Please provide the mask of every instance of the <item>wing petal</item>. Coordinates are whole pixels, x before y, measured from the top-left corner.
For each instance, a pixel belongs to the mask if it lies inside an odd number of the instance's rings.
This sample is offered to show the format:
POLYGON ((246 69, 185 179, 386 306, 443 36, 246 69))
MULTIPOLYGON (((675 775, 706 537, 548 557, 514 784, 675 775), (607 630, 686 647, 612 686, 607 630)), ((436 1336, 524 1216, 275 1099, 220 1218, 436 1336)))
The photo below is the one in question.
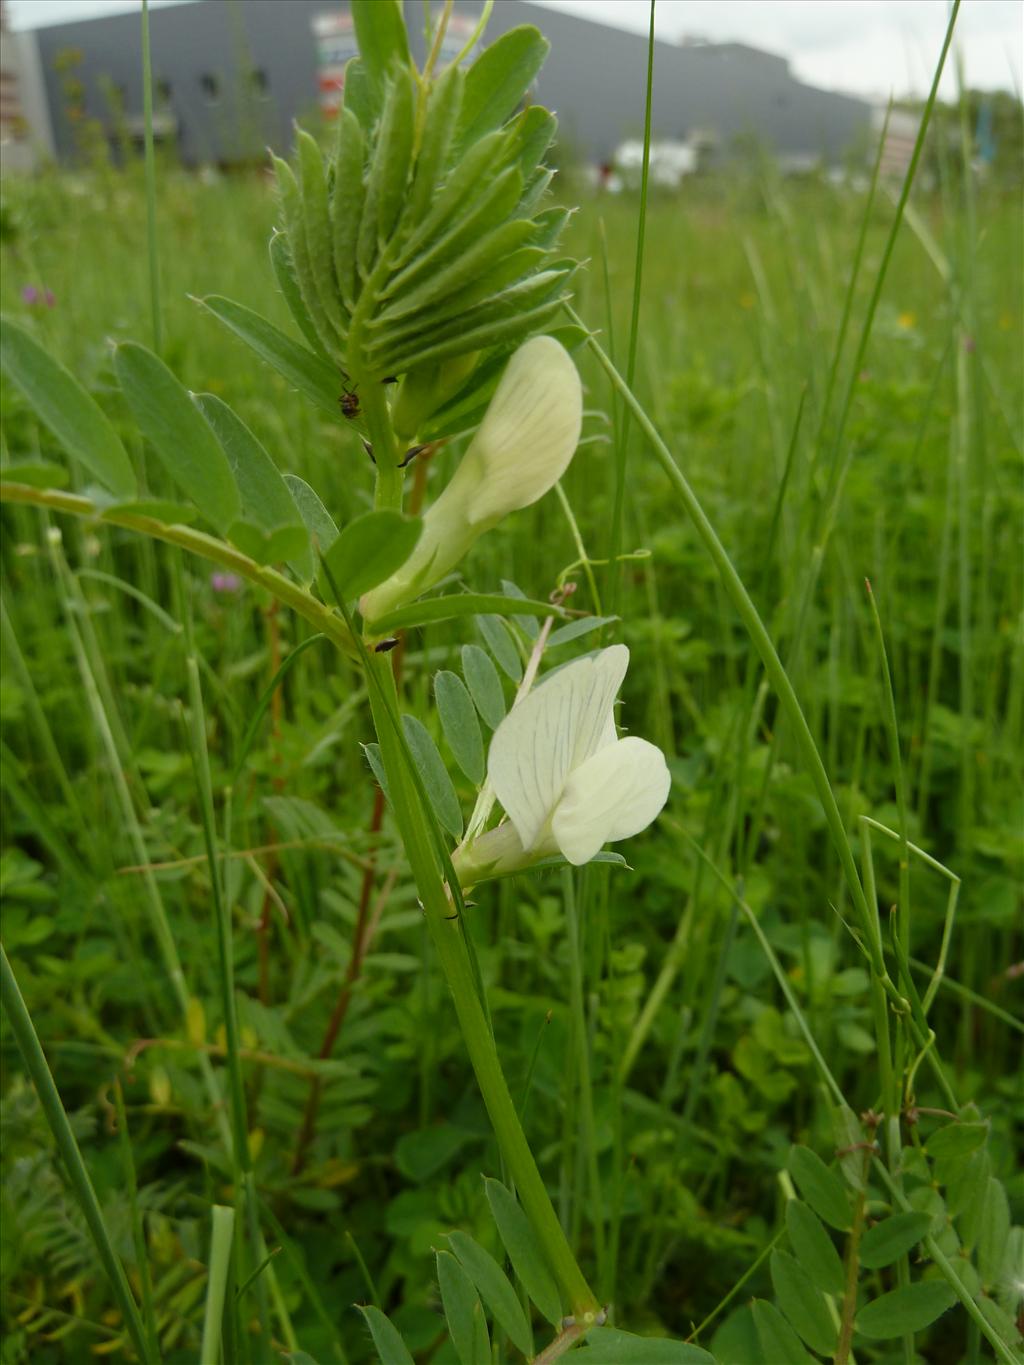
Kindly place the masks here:
POLYGON ((607 843, 631 837, 646 828, 660 813, 668 797, 671 781, 664 755, 657 747, 642 739, 630 737, 601 749, 571 774, 552 818, 552 832, 560 851, 574 866, 586 863, 607 843))

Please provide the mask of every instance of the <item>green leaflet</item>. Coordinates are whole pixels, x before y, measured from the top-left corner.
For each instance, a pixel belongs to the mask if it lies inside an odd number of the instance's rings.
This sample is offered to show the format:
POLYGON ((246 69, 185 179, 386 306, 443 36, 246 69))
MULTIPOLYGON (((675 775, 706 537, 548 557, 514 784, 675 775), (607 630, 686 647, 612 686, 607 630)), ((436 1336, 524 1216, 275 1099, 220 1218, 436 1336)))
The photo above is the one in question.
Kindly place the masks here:
POLYGON ((465 90, 456 140, 458 147, 470 146, 493 129, 498 127, 513 113, 538 73, 550 49, 550 44, 535 27, 523 25, 507 32, 483 50, 466 74, 465 90))
POLYGON ((293 561, 301 581, 308 582, 313 578, 314 564, 307 530, 293 496, 269 454, 229 406, 213 395, 196 395, 195 401, 212 429, 229 461, 240 494, 243 525, 252 527, 256 534, 248 534, 237 526, 232 529, 232 538, 248 554, 259 562, 293 561))
POLYGON ((288 238, 296 281, 308 314, 324 349, 332 358, 339 359, 337 332, 331 327, 319 296, 319 291, 308 249, 303 215, 302 196, 297 182, 289 164, 272 154, 272 161, 277 179, 281 209, 288 238))
POLYGON ((510 167, 500 173, 490 186, 477 197, 471 211, 464 217, 455 216, 447 230, 427 238, 410 260, 408 251, 402 254, 401 267, 381 292, 381 299, 393 298, 442 265, 458 257, 484 235, 504 222, 515 207, 521 195, 522 179, 517 167, 510 167))
POLYGON ((860 1309, 855 1320, 856 1329, 866 1337, 885 1340, 923 1330, 952 1306, 957 1299, 950 1286, 943 1281, 930 1280, 916 1282, 882 1295, 860 1309))
POLYGON ((835 1246, 818 1217, 801 1200, 791 1199, 786 1204, 786 1224, 788 1237, 796 1258, 818 1288, 835 1295, 843 1294, 845 1286, 843 1266, 835 1246))
MULTIPOLYGON (((351 11, 355 27, 361 61, 369 86, 378 93, 377 109, 382 105, 387 78, 396 65, 408 68, 410 57, 404 17, 400 0, 352 0, 351 11)), ((346 81, 346 101, 349 95, 346 81)))
POLYGON ((518 651, 506 626, 499 616, 490 614, 482 614, 477 617, 477 625, 496 662, 511 680, 518 684, 522 677, 522 666, 518 651))
POLYGON ((597 1327, 587 1334, 585 1346, 578 1351, 578 1365, 715 1365, 714 1357, 700 1347, 666 1338, 644 1337, 609 1327, 597 1327))
POLYGON ((331 205, 332 243, 336 279, 344 302, 350 311, 354 308, 358 292, 356 265, 356 250, 365 197, 365 188, 363 176, 366 151, 363 131, 358 120, 346 103, 338 118, 338 138, 331 205))
MULTIPOLYGON (((465 299, 466 290, 488 274, 502 272, 510 268, 509 260, 513 255, 522 260, 520 249, 531 234, 533 226, 528 220, 515 220, 503 224, 486 234, 448 265, 431 274, 418 285, 403 291, 377 321, 383 328, 422 312, 440 300, 445 300, 450 306, 465 298, 464 306, 467 310, 473 300, 465 299)), ((517 268, 515 279, 523 272, 517 268)))
POLYGON ((490 658, 479 645, 467 644, 462 647, 461 656, 463 672, 470 693, 478 711, 491 730, 496 729, 506 714, 505 700, 501 681, 495 667, 490 658))
MULTIPOLYGON (((460 307, 461 292, 456 291, 435 308, 399 326, 382 331, 369 348, 370 354, 405 352, 412 343, 424 351, 456 335, 464 336, 507 321, 513 321, 545 303, 556 291, 560 292, 571 278, 571 273, 564 270, 551 270, 530 275, 470 306, 468 298, 465 307, 460 307)), ((475 287, 466 294, 478 292, 475 287)))
POLYGON ((796 1334, 776 1308, 771 1303, 754 1299, 751 1308, 764 1359, 773 1362, 784 1362, 788 1365, 816 1365, 809 1354, 805 1351, 796 1334))
POLYGON ((69 471, 62 465, 43 460, 20 461, 0 466, 0 478, 7 483, 18 483, 32 487, 60 489, 66 487, 70 480, 69 471))
POLYGON ((500 594, 453 593, 445 596, 424 599, 399 608, 373 622, 375 631, 386 633, 421 625, 487 612, 511 615, 563 615, 560 609, 538 601, 510 599, 500 594))
POLYGON ((238 336, 290 383, 336 420, 342 421, 338 402, 341 391, 341 378, 334 366, 320 356, 309 351, 257 313, 229 299, 214 295, 197 301, 238 336))
POLYGON ((397 1330, 387 1317, 374 1306, 359 1306, 359 1310, 366 1321, 382 1365, 414 1365, 413 1358, 404 1344, 397 1330))
POLYGON ((194 506, 176 503, 168 500, 147 498, 115 503, 105 507, 101 515, 103 519, 112 520, 123 514, 146 518, 164 524, 190 525, 199 519, 199 512, 194 506))
POLYGON ((515 139, 515 144, 518 149, 519 163, 524 179, 528 180, 540 164, 557 133, 558 121, 555 115, 540 105, 531 105, 509 122, 507 129, 515 139))
POLYGON ((428 100, 424 138, 419 151, 413 183, 403 223, 405 231, 411 231, 429 210, 440 180, 461 107, 465 77, 460 67, 450 64, 435 81, 428 100))
POLYGON ((384 369, 402 372, 416 364, 422 364, 488 348, 542 329, 557 314, 567 296, 559 296, 528 312, 500 321, 484 323, 460 336, 455 332, 449 339, 436 342, 420 349, 402 351, 388 356, 384 369))
POLYGON ((364 280, 370 273, 381 249, 393 231, 402 205, 409 174, 412 149, 414 100, 412 78, 407 68, 395 70, 389 82, 379 131, 371 161, 363 213, 357 243, 357 266, 364 280))
POLYGON ((409 714, 404 714, 401 719, 405 737, 436 818, 442 827, 457 840, 461 838, 463 830, 463 820, 460 804, 450 777, 435 743, 421 721, 409 714))
POLYGON ((179 381, 158 357, 136 343, 123 343, 114 351, 114 369, 129 407, 143 435, 149 440, 171 478, 220 533, 226 535, 240 516, 241 506, 238 489, 227 458, 210 428, 179 381))
POLYGON ((532 245, 548 248, 553 248, 572 215, 572 211, 565 208, 551 208, 534 216, 534 234, 530 240, 532 245))
POLYGON ((454 672, 444 670, 437 673, 434 680, 434 693, 443 732, 449 747, 463 773, 476 787, 483 783, 485 770, 483 741, 475 707, 466 686, 454 672))
POLYGON ((787 1167, 803 1197, 820 1218, 837 1230, 848 1231, 851 1225, 851 1216, 849 1203, 844 1186, 838 1175, 828 1168, 814 1152, 803 1146, 795 1146, 790 1149, 787 1167))
POLYGON ((344 601, 355 599, 390 577, 410 556, 423 529, 420 518, 408 518, 396 511, 383 509, 368 512, 347 523, 330 546, 321 548, 325 563, 344 601))
POLYGON ((272 235, 268 249, 271 264, 276 280, 293 319, 313 351, 329 363, 329 358, 311 321, 300 291, 286 231, 275 231, 272 235))
POLYGON ((811 1348, 822 1354, 830 1354, 836 1347, 838 1333, 829 1313, 823 1294, 800 1264, 788 1252, 777 1250, 770 1256, 770 1270, 772 1283, 779 1306, 792 1326, 811 1348))
POLYGON ((332 232, 323 159, 318 144, 308 133, 300 129, 297 135, 297 145, 300 174, 302 215, 304 224, 306 249, 314 285, 328 322, 340 340, 344 338, 347 322, 343 315, 334 270, 332 232))
POLYGON ((503 1245, 517 1276, 530 1298, 548 1322, 557 1328, 563 1316, 561 1298, 552 1272, 539 1241, 519 1203, 503 1184, 493 1179, 485 1179, 485 1191, 503 1245))
POLYGON ((490 1341, 482 1305, 477 1291, 459 1261, 448 1251, 438 1250, 436 1256, 439 1289, 451 1340, 461 1365, 490 1365, 491 1357, 490 1341))
POLYGON ((895 1214, 870 1227, 863 1235, 859 1255, 861 1264, 869 1269, 879 1269, 889 1265, 916 1246, 928 1233, 931 1223, 931 1215, 923 1212, 904 1212, 895 1214))
POLYGON ((439 191, 435 188, 433 204, 426 216, 402 248, 395 261, 396 268, 402 268, 417 255, 458 216, 458 211, 469 194, 477 195, 500 173, 510 168, 506 160, 510 141, 504 131, 499 130, 477 144, 458 164, 448 176, 439 191))
POLYGON ((133 498, 137 487, 134 471, 118 436, 106 416, 93 399, 63 365, 53 357, 21 326, 5 318, 0 333, 0 367, 21 392, 39 419, 74 457, 111 492, 122 498, 133 498))
MULTIPOLYGON (((549 255, 542 246, 528 245, 511 252, 490 269, 481 274, 453 297, 447 295, 436 310, 429 310, 419 315, 422 320, 432 319, 460 306, 467 309, 529 275, 549 255)), ((395 329, 395 324, 420 308, 426 308, 425 300, 429 301, 434 289, 434 281, 427 280, 408 295, 400 296, 396 303, 384 309, 374 321, 374 328, 380 326, 395 329)))
POLYGON ((469 1236, 461 1232, 451 1232, 448 1237, 450 1245, 484 1301, 515 1346, 528 1357, 533 1355, 532 1334, 529 1323, 514 1289, 499 1265, 492 1256, 469 1236))
POLYGON ((519 212, 525 215, 532 215, 537 207, 544 197, 554 177, 554 172, 546 167, 539 167, 526 182, 518 208, 519 212))

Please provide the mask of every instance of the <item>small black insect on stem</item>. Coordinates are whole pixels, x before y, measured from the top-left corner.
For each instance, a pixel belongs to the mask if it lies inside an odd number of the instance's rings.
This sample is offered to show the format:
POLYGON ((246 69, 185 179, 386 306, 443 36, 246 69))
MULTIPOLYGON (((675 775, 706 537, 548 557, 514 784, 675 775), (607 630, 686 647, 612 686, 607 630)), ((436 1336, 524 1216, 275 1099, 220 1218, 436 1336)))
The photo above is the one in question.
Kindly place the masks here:
POLYGON ((338 400, 339 406, 343 415, 348 419, 354 419, 360 415, 361 409, 358 394, 355 387, 349 387, 349 376, 346 371, 341 370, 342 384, 342 393, 338 400))

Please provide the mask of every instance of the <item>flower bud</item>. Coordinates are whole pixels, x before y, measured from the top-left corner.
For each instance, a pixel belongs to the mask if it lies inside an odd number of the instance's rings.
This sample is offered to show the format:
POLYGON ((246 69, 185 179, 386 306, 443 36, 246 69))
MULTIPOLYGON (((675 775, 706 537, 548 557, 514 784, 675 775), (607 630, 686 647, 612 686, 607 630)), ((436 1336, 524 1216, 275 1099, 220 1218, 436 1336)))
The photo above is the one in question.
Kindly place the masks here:
POLYGON ((582 419, 582 389, 576 368, 566 349, 552 337, 540 336, 527 341, 512 355, 479 428, 452 479, 423 518, 423 532, 411 557, 395 575, 363 597, 360 610, 370 623, 429 589, 455 567, 479 536, 510 513, 535 503, 554 485, 567 468, 578 443, 582 419))

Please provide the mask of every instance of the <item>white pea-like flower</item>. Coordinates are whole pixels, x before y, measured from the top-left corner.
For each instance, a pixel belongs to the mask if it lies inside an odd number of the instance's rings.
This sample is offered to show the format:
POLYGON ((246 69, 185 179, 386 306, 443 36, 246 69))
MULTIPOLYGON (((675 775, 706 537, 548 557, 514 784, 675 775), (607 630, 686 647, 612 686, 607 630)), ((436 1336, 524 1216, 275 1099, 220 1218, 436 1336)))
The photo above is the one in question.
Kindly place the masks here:
POLYGON ((511 357, 479 427, 450 482, 425 514, 421 536, 410 558, 392 577, 365 595, 360 603, 363 615, 370 624, 430 588, 453 569, 479 536, 512 512, 530 506, 551 489, 568 467, 579 440, 582 421, 582 391, 578 372, 566 349, 553 337, 538 336, 524 343, 511 357))
POLYGON ((629 650, 619 644, 567 665, 537 686, 506 716, 493 735, 488 758, 488 779, 509 820, 456 852, 452 860, 463 886, 521 868, 558 853, 574 866, 589 862, 606 843, 627 839, 647 828, 664 808, 672 781, 661 749, 641 738, 616 736, 614 702, 628 666, 629 650))

